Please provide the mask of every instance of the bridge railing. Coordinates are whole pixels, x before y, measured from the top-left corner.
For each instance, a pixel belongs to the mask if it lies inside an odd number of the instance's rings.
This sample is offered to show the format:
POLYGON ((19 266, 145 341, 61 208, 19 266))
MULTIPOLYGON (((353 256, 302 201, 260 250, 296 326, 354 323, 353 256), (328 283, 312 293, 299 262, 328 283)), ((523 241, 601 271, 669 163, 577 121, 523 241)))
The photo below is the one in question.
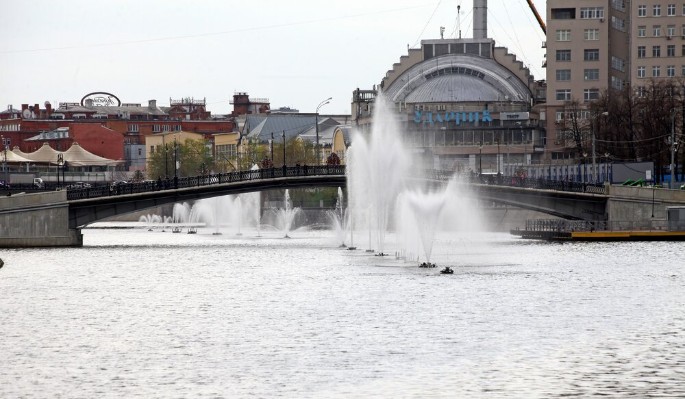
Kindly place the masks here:
POLYGON ((535 219, 531 220, 527 220, 525 226, 525 231, 548 232, 613 231, 651 231, 655 230, 660 231, 668 230, 668 221, 664 220, 626 221, 601 221, 579 220, 547 219, 535 219))
MULTIPOLYGON (((558 180, 550 180, 538 178, 527 178, 516 176, 497 175, 472 173, 464 175, 464 179, 470 183, 479 184, 539 189, 573 192, 600 194, 606 194, 606 189, 603 183, 587 183, 558 180)), ((423 172, 423 176, 430 179, 445 181, 451 179, 455 173, 442 170, 429 170, 423 172)))
POLYGON ((339 176, 345 176, 345 165, 328 165, 312 166, 304 165, 302 166, 278 167, 266 169, 252 170, 176 178, 159 179, 155 181, 148 181, 128 183, 116 185, 103 185, 86 188, 67 188, 67 200, 73 200, 132 194, 212 185, 236 182, 240 182, 287 177, 326 176, 324 175, 339 176))
MULTIPOLYGON (((227 183, 288 177, 333 175, 338 176, 345 175, 345 165, 325 165, 313 166, 303 165, 297 166, 280 167, 196 176, 122 184, 116 186, 104 185, 87 188, 68 188, 67 199, 71 200, 140 193, 227 183)), ((464 177, 468 182, 479 184, 540 189, 573 192, 606 194, 604 184, 586 183, 526 178, 514 176, 469 174, 464 177)), ((442 181, 448 181, 455 174, 451 171, 440 170, 428 170, 420 173, 421 177, 442 181)))

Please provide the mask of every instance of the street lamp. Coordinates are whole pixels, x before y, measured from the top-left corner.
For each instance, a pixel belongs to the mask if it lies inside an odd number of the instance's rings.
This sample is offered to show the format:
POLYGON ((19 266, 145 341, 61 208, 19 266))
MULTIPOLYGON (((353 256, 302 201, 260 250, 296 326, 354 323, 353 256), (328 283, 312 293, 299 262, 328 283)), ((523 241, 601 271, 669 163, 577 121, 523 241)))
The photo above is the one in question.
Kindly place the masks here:
POLYGON ((283 167, 285 170, 286 162, 286 141, 285 130, 282 131, 283 147, 283 167))
POLYGON ((483 146, 482 141, 481 144, 479 146, 479 178, 482 174, 482 150, 483 146))
POLYGON ((174 137, 174 186, 176 190, 178 187, 178 168, 179 170, 178 153, 177 135, 175 132, 174 137))
MULTIPOLYGON (((596 154, 596 131, 599 130, 599 117, 595 120, 596 130, 593 128, 592 131, 592 168, 593 178, 596 184, 598 181, 597 173, 596 154)), ((609 114, 605 111, 598 116, 606 116, 609 114)))
MULTIPOLYGON (((58 189, 60 186, 60 168, 63 164, 63 154, 61 153, 59 153, 57 157, 57 183, 58 189)), ((64 180, 62 183, 64 184, 64 180)))
POLYGON ((9 187, 9 182, 7 170, 7 145, 5 141, 4 134, 2 137, 1 135, 2 141, 4 154, 3 165, 3 169, 5 173, 5 185, 9 187))
POLYGON ((674 190, 675 184, 675 180, 674 182, 675 174, 675 151, 676 147, 675 134, 675 116, 676 110, 674 107, 671 111, 671 137, 670 150, 671 154, 670 169, 670 181, 669 188, 674 190))
POLYGON ((329 97, 329 98, 323 101, 316 107, 315 120, 316 142, 316 155, 317 159, 316 161, 317 167, 320 163, 319 142, 319 132, 318 121, 319 109, 323 106, 330 103, 330 100, 332 100, 332 97, 329 97))
POLYGON ((271 167, 273 168, 273 159, 274 161, 273 149, 274 135, 272 131, 271 135, 271 139, 269 140, 270 154, 271 167))

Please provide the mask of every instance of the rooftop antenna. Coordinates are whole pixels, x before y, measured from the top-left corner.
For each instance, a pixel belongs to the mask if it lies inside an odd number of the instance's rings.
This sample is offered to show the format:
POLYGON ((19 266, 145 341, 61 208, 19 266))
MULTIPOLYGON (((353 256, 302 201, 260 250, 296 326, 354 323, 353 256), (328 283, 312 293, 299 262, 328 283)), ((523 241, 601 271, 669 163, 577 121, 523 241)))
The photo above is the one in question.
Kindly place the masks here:
POLYGON ((445 28, 446 27, 442 26, 440 28, 440 38, 443 39, 444 39, 444 34, 445 28))
POLYGON ((457 20, 458 38, 461 39, 460 19, 460 10, 461 6, 459 5, 457 5, 457 12, 458 10, 457 20))

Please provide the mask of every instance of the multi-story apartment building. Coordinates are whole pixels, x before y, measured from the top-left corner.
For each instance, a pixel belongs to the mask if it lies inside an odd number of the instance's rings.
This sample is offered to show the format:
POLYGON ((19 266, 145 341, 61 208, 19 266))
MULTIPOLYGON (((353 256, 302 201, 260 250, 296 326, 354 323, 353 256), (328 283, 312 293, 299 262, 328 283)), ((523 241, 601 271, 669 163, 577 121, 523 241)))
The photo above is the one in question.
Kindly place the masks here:
POLYGON ((542 45, 547 47, 546 61, 547 73, 547 125, 548 139, 547 152, 552 162, 581 157, 573 145, 570 132, 571 128, 582 130, 586 141, 591 140, 594 130, 607 114, 599 111, 590 112, 589 104, 611 89, 620 90, 628 86, 639 96, 646 87, 659 80, 682 78, 685 74, 685 2, 672 0, 547 0, 547 41, 542 45))

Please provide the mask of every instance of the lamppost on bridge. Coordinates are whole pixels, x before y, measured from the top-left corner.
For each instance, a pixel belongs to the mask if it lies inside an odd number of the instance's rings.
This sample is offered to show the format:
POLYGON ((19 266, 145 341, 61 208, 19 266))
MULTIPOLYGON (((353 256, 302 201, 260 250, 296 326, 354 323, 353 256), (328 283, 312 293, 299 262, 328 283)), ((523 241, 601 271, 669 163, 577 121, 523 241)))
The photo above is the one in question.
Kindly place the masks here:
POLYGON ((2 137, 1 135, 4 154, 3 161, 3 168, 5 176, 5 185, 9 187, 9 182, 7 170, 7 144, 3 135, 2 137))
POLYGON ((271 167, 273 170, 273 166, 274 156, 273 151, 274 135, 272 131, 271 134, 271 138, 269 141, 270 155, 271 167))
POLYGON ((605 111, 599 114, 595 121, 596 129, 593 126, 592 133, 592 169, 593 179, 595 183, 599 183, 598 177, 598 173, 596 159, 596 135, 599 128, 599 117, 602 116, 606 117, 609 113, 605 111))
POLYGON ((178 168, 179 170, 178 152, 177 133, 175 133, 174 136, 174 188, 177 189, 178 187, 178 168))
POLYGON ((283 177, 287 176, 286 175, 286 139, 285 130, 282 131, 283 147, 283 165, 282 163, 283 177))
POLYGON ((316 158, 317 156, 316 165, 320 165, 320 159, 319 136, 318 117, 319 113, 319 109, 323 106, 330 103, 330 100, 332 100, 332 97, 330 97, 320 103, 319 104, 316 108, 315 119, 316 144, 316 158))
POLYGON ((670 179, 669 188, 674 190, 675 186, 675 153, 677 148, 677 144, 675 138, 675 118, 676 110, 674 107, 671 111, 671 125, 670 148, 671 157, 670 164, 670 179))
POLYGON ((483 146, 482 141, 481 144, 479 146, 479 176, 483 175, 482 174, 482 150, 483 146))
MULTIPOLYGON (((60 188, 60 169, 62 166, 64 161, 63 160, 63 154, 61 153, 60 152, 57 156, 57 187, 60 188)), ((64 184, 64 182, 61 183, 64 184)))

